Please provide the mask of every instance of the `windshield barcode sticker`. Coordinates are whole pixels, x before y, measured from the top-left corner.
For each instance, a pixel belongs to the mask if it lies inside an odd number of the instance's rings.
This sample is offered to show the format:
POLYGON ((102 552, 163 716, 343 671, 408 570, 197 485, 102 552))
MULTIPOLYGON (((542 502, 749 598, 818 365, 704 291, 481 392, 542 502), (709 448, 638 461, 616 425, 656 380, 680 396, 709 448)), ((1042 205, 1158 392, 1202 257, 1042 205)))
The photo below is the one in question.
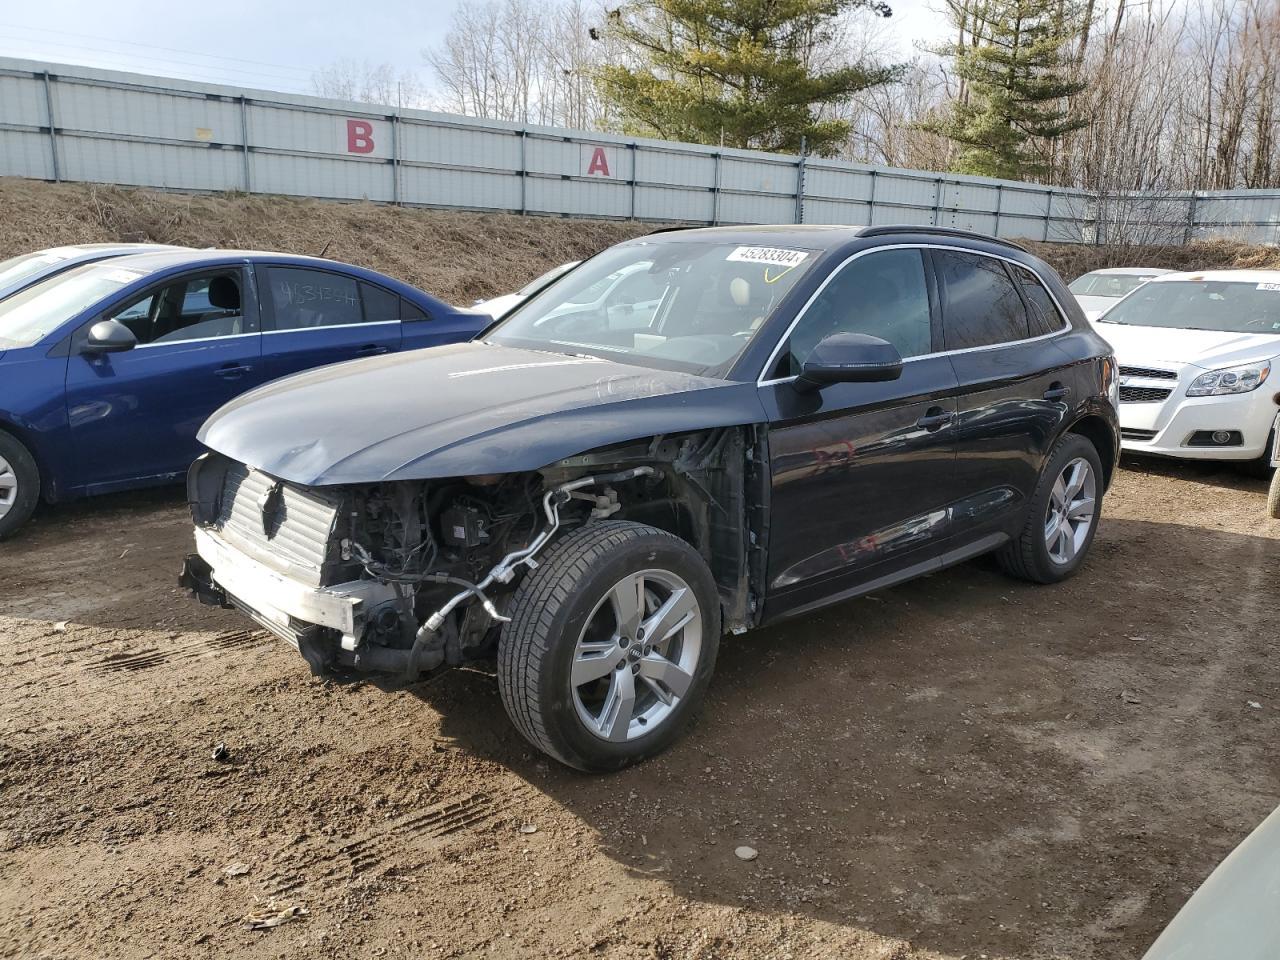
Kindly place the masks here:
POLYGON ((1258 283, 1256 289, 1261 291, 1280 292, 1280 283, 1272 282, 1261 282, 1263 283, 1258 283))
POLYGON ((763 264, 770 266, 794 267, 801 263, 809 254, 805 251, 777 248, 750 246, 738 246, 726 257, 728 261, 763 264))

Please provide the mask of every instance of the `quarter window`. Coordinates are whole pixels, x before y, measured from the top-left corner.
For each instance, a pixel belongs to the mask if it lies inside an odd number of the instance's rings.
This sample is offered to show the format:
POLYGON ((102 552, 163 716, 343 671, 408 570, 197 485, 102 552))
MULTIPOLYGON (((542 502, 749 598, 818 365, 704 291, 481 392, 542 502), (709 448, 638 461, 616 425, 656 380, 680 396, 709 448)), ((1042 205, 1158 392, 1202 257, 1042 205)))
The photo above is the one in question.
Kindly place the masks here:
POLYGON ((1017 289, 1001 261, 991 257, 953 251, 933 251, 934 264, 943 293, 944 349, 953 350, 987 346, 1027 339, 1029 330, 1027 313, 1017 289))
POLYGON ((359 285, 363 301, 364 316, 365 322, 377 322, 398 321, 400 317, 400 297, 373 284, 362 282, 359 285))
POLYGON ((1064 322, 1054 301, 1039 279, 1031 271, 1019 266, 1010 266, 1011 271, 1018 282, 1024 296, 1028 310, 1029 330, 1030 336, 1043 336, 1063 329, 1064 322))
POLYGON ((931 352, 931 317, 928 290, 921 251, 913 249, 898 249, 871 253, 857 258, 839 270, 808 307, 790 337, 789 348, 783 355, 774 375, 780 377, 799 375, 802 364, 820 340, 834 333, 861 333, 879 337, 893 344, 903 357, 921 356, 931 352))
POLYGON ((364 317, 358 284, 353 278, 321 270, 273 267, 266 269, 268 294, 272 305, 276 330, 294 330, 363 323, 364 317))

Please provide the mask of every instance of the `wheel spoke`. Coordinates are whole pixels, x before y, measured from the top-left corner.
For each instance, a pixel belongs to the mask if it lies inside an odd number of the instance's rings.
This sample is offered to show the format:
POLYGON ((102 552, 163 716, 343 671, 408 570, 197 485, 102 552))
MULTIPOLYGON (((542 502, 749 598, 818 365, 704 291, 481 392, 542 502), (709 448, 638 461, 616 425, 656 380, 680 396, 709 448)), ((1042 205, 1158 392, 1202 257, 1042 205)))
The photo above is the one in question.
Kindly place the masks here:
POLYGON ((1056 552, 1061 557, 1064 562, 1069 560, 1074 556, 1075 550, 1075 541, 1071 534, 1071 530, 1069 524, 1060 524, 1056 552))
POLYGON ((1066 494, 1064 482, 1064 476, 1060 475, 1053 485, 1051 492, 1052 501, 1057 507, 1061 508, 1066 502, 1066 494))
MULTIPOLYGON (((652 681, 651 685, 658 684, 670 691, 677 697, 685 697, 693 682, 693 676, 677 664, 658 653, 654 652, 642 658, 639 662, 640 675, 648 681, 652 681)), ((669 702, 665 696, 663 702, 669 702)))
POLYGON ((641 575, 637 574, 625 578, 614 587, 610 594, 610 600, 616 620, 618 633, 633 638, 640 623, 644 607, 644 581, 641 575))
POLYGON ((1082 488, 1088 475, 1088 468, 1082 460, 1070 467, 1070 476, 1067 480, 1065 494, 1062 502, 1066 503, 1071 501, 1082 488))
POLYGON ((1093 498, 1087 497, 1083 497, 1074 501, 1067 510, 1067 518, 1074 520, 1082 520, 1086 521, 1091 519, 1094 510, 1095 502, 1093 498))
POLYGON ((1052 551, 1061 531, 1062 521, 1057 513, 1051 516, 1050 522, 1046 524, 1045 537, 1045 542, 1052 551))
POLYGON ((618 659, 618 645, 614 638, 604 641, 584 641, 579 643, 571 670, 571 683, 575 688, 598 679, 610 673, 614 668, 618 659))
POLYGON ((673 590, 669 597, 655 613, 643 622, 644 642, 656 645, 663 643, 688 623, 695 613, 696 603, 690 590, 686 589, 673 590))
POLYGON ((600 733, 608 739, 614 741, 626 741, 635 703, 635 691, 634 676, 630 669, 614 670, 609 690, 597 722, 600 733))

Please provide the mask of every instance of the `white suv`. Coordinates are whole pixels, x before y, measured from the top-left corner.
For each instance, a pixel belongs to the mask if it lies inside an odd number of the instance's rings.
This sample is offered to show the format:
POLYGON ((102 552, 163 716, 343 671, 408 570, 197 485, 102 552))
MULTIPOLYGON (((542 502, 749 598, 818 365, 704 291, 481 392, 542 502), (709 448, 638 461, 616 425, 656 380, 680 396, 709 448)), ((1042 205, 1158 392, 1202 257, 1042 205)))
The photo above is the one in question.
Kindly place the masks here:
POLYGON ((1270 438, 1278 404, 1276 367, 1280 357, 1280 270, 1226 270, 1168 274, 1152 278, 1116 304, 1097 323, 1098 332, 1114 346, 1119 367, 1120 413, 1123 447, 1132 451, 1184 458, 1250 462, 1261 470, 1270 469, 1270 438))

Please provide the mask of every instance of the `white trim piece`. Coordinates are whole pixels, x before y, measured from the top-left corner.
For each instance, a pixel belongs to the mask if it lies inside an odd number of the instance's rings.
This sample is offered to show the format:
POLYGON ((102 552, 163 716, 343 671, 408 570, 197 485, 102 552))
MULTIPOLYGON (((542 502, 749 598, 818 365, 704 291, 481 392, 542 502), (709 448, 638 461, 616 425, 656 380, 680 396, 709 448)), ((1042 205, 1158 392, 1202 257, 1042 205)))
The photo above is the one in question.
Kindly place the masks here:
MULTIPOLYGON (((1052 290, 1037 271, 1013 258, 990 252, 948 244, 911 242, 878 246, 855 252, 833 269, 802 307, 779 339, 758 376, 757 386, 765 386, 796 381, 798 376, 762 380, 778 361, 782 350, 796 327, 830 282, 854 260, 877 252, 901 249, 933 249, 969 253, 1003 261, 1030 272, 1047 292, 1057 309, 1064 326, 1048 334, 995 344, 945 351, 932 352, 928 354, 903 358, 903 364, 924 359, 983 351, 1036 342, 1059 336, 1072 329, 1061 304, 1052 290)), ((939 296, 943 292, 939 283, 939 296)))
POLYGON ((194 338, 186 340, 177 340, 155 341, 143 344, 137 344, 132 350, 141 350, 155 347, 180 346, 188 344, 230 340, 261 336, 261 330, 245 333, 211 337, 194 338))
POLYGON ((293 333, 355 328, 362 328, 377 327, 401 324, 405 321, 397 320, 377 321, 343 324, 325 325, 314 327, 275 329, 262 331, 263 335, 267 335, 293 333))

